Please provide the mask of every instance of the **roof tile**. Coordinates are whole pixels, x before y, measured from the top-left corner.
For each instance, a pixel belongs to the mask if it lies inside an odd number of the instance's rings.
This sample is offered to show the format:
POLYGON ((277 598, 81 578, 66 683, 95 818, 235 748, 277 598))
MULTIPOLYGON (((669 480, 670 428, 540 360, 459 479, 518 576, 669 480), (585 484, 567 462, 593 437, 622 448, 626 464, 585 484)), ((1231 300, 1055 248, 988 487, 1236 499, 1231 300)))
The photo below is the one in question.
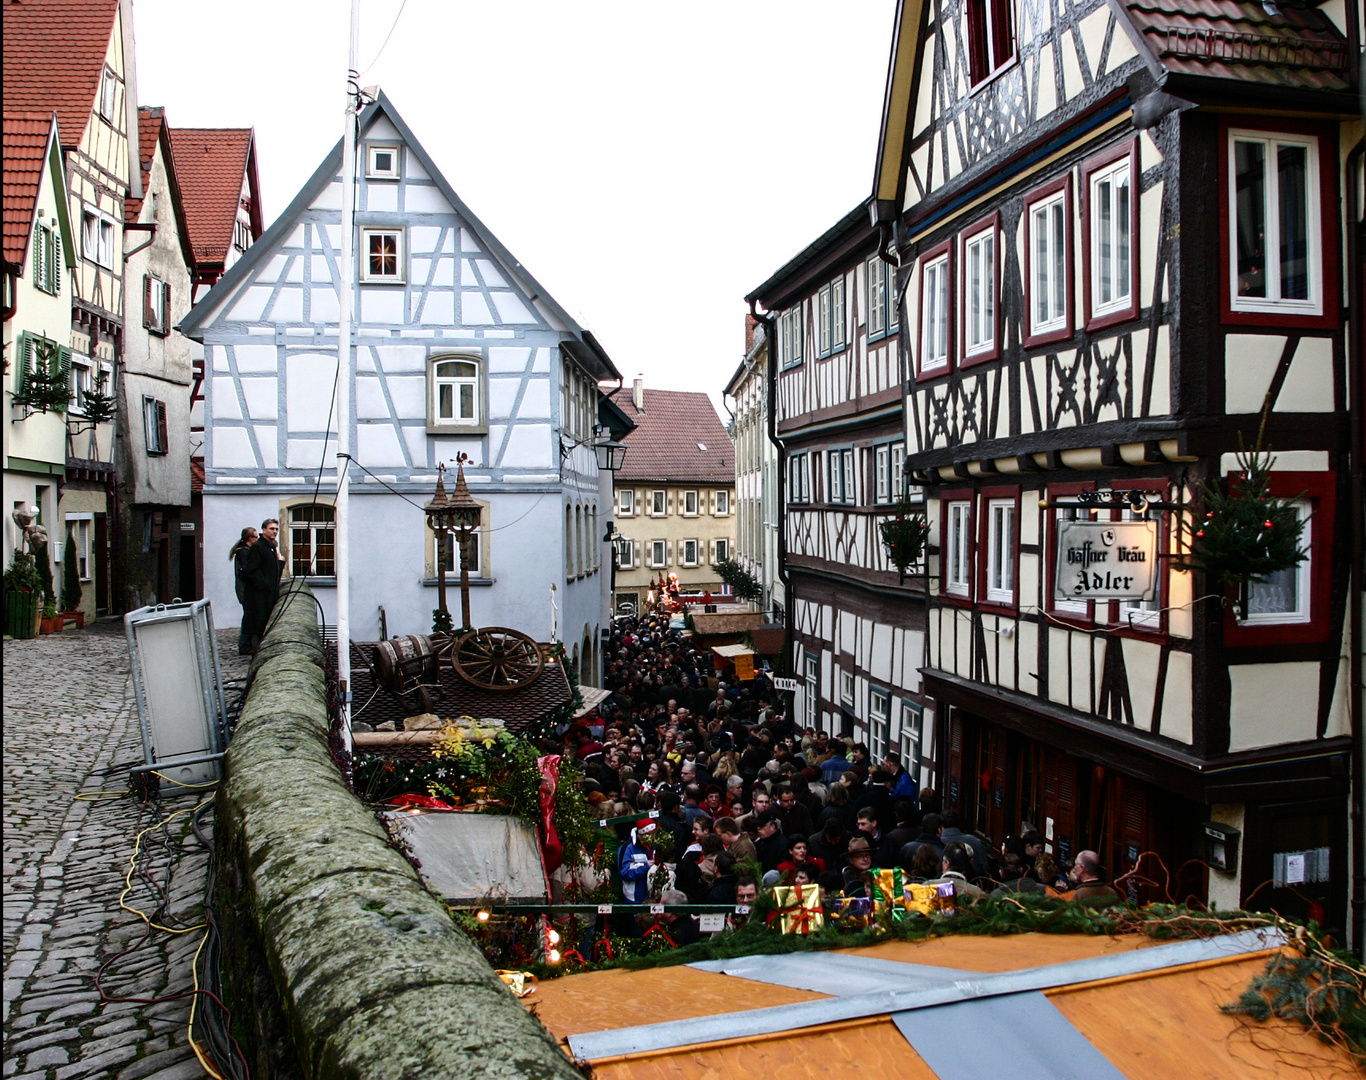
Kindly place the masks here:
POLYGON ((245 178, 249 152, 253 141, 253 130, 249 128, 171 128, 171 141, 175 167, 184 205, 187 226, 196 262, 200 264, 222 263, 232 242, 234 224, 245 178))
POLYGON ((635 409, 630 388, 624 387, 610 396, 635 422, 637 427, 622 440, 628 448, 617 480, 649 480, 730 484, 735 479, 735 456, 732 442, 706 393, 643 389, 643 411, 635 409))
POLYGON ((22 266, 25 259, 37 197, 41 187, 44 157, 54 117, 51 113, 3 112, 3 256, 5 263, 22 266))
POLYGON ((95 102, 118 7, 118 0, 26 0, 3 3, 3 93, 6 110, 57 110, 61 132, 71 145, 80 141, 95 102))

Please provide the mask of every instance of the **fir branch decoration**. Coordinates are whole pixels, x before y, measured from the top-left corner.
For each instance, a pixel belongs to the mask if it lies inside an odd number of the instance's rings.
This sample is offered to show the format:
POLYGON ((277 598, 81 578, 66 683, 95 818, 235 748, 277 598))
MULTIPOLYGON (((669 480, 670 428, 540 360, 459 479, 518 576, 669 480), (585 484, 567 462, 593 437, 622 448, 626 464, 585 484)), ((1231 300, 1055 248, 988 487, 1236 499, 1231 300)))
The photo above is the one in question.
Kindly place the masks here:
POLYGON ((759 600, 762 596, 762 583, 735 559, 723 559, 711 566, 723 583, 730 586, 735 597, 741 600, 759 600))
POLYGON ((1275 459, 1259 447, 1251 451, 1241 449, 1237 457, 1241 475, 1226 488, 1218 483, 1201 482, 1200 491, 1205 515, 1184 526, 1190 532, 1189 551, 1185 558, 1173 561, 1174 568, 1184 571, 1199 570, 1206 573, 1214 586, 1242 588, 1242 604, 1246 607, 1246 584, 1266 582, 1272 574, 1292 568, 1307 558, 1307 552, 1300 547, 1305 525, 1294 502, 1271 495, 1269 489, 1269 474, 1275 459))
POLYGON ((27 412, 49 412, 64 413, 69 403, 71 394, 69 369, 63 364, 61 347, 55 343, 41 338, 33 340, 32 368, 25 373, 23 389, 12 396, 12 404, 23 408, 27 412))
POLYGON ((93 385, 83 393, 81 404, 85 422, 96 425, 114 420, 116 405, 114 395, 106 392, 108 377, 102 370, 93 385))
POLYGON ((902 582, 908 569, 919 562, 924 553, 930 530, 928 523, 922 513, 913 509, 908 500, 903 499, 896 505, 895 516, 879 524, 881 539, 889 559, 897 568, 902 582))

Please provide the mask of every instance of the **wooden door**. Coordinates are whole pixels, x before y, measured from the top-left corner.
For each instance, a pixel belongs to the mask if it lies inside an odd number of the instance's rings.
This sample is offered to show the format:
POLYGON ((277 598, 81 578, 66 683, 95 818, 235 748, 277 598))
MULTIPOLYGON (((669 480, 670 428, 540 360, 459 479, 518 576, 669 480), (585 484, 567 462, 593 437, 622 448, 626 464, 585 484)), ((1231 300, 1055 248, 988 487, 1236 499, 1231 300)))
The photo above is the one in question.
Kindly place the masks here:
POLYGON ((1049 748, 1044 751, 1043 812, 1045 820, 1038 824, 1049 841, 1047 849, 1052 852, 1061 866, 1069 861, 1078 850, 1078 760, 1063 752, 1049 748))
POLYGON ((94 563, 96 615, 101 616, 109 613, 109 568, 110 558, 107 514, 97 513, 95 517, 95 540, 92 555, 94 563))
POLYGON ((964 723, 962 713, 955 706, 951 711, 948 726, 948 738, 947 789, 943 794, 942 804, 945 809, 953 810, 961 816, 964 812, 963 798, 964 792, 964 723))

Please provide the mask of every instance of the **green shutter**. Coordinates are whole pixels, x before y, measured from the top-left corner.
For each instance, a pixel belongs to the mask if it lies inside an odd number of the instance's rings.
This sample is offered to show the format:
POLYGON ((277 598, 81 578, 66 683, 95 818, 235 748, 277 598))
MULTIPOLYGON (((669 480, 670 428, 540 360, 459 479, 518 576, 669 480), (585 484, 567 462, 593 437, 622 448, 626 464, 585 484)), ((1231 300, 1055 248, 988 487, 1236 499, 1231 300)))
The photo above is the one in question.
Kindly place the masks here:
POLYGON ((51 231, 52 241, 52 265, 50 277, 52 285, 52 291, 54 295, 60 294, 62 277, 62 252, 60 231, 55 229, 51 231))
POLYGON ((46 277, 44 272, 45 236, 46 231, 41 224, 35 224, 32 248, 33 282, 36 287, 46 291, 46 277))
POLYGON ((29 372, 31 367, 33 348, 33 338, 27 331, 20 334, 16 370, 15 394, 23 393, 27 389, 29 372))

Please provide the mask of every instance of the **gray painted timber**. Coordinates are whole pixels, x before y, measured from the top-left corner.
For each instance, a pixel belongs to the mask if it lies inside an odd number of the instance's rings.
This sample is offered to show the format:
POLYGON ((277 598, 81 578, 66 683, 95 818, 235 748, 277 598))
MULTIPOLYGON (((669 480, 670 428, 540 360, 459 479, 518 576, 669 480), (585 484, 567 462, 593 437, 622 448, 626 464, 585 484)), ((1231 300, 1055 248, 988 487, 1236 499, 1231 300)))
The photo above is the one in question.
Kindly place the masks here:
POLYGON ((1042 992, 1035 991, 896 1013, 891 1018, 901 1033, 940 1080, 974 1080, 986 1076, 1017 1077, 1046 1077, 1050 1080, 1125 1080, 1118 1068, 1085 1038, 1042 992))
POLYGON ((744 1038, 795 1030, 810 1026, 978 999, 1026 992, 1141 973, 1244 954, 1280 946, 1287 940, 1279 930, 1268 928, 1224 936, 1171 943, 1118 954, 999 974, 976 976, 920 990, 894 990, 710 1016, 570 1036, 568 1042, 575 1059, 581 1061, 695 1045, 723 1039, 744 1038))

